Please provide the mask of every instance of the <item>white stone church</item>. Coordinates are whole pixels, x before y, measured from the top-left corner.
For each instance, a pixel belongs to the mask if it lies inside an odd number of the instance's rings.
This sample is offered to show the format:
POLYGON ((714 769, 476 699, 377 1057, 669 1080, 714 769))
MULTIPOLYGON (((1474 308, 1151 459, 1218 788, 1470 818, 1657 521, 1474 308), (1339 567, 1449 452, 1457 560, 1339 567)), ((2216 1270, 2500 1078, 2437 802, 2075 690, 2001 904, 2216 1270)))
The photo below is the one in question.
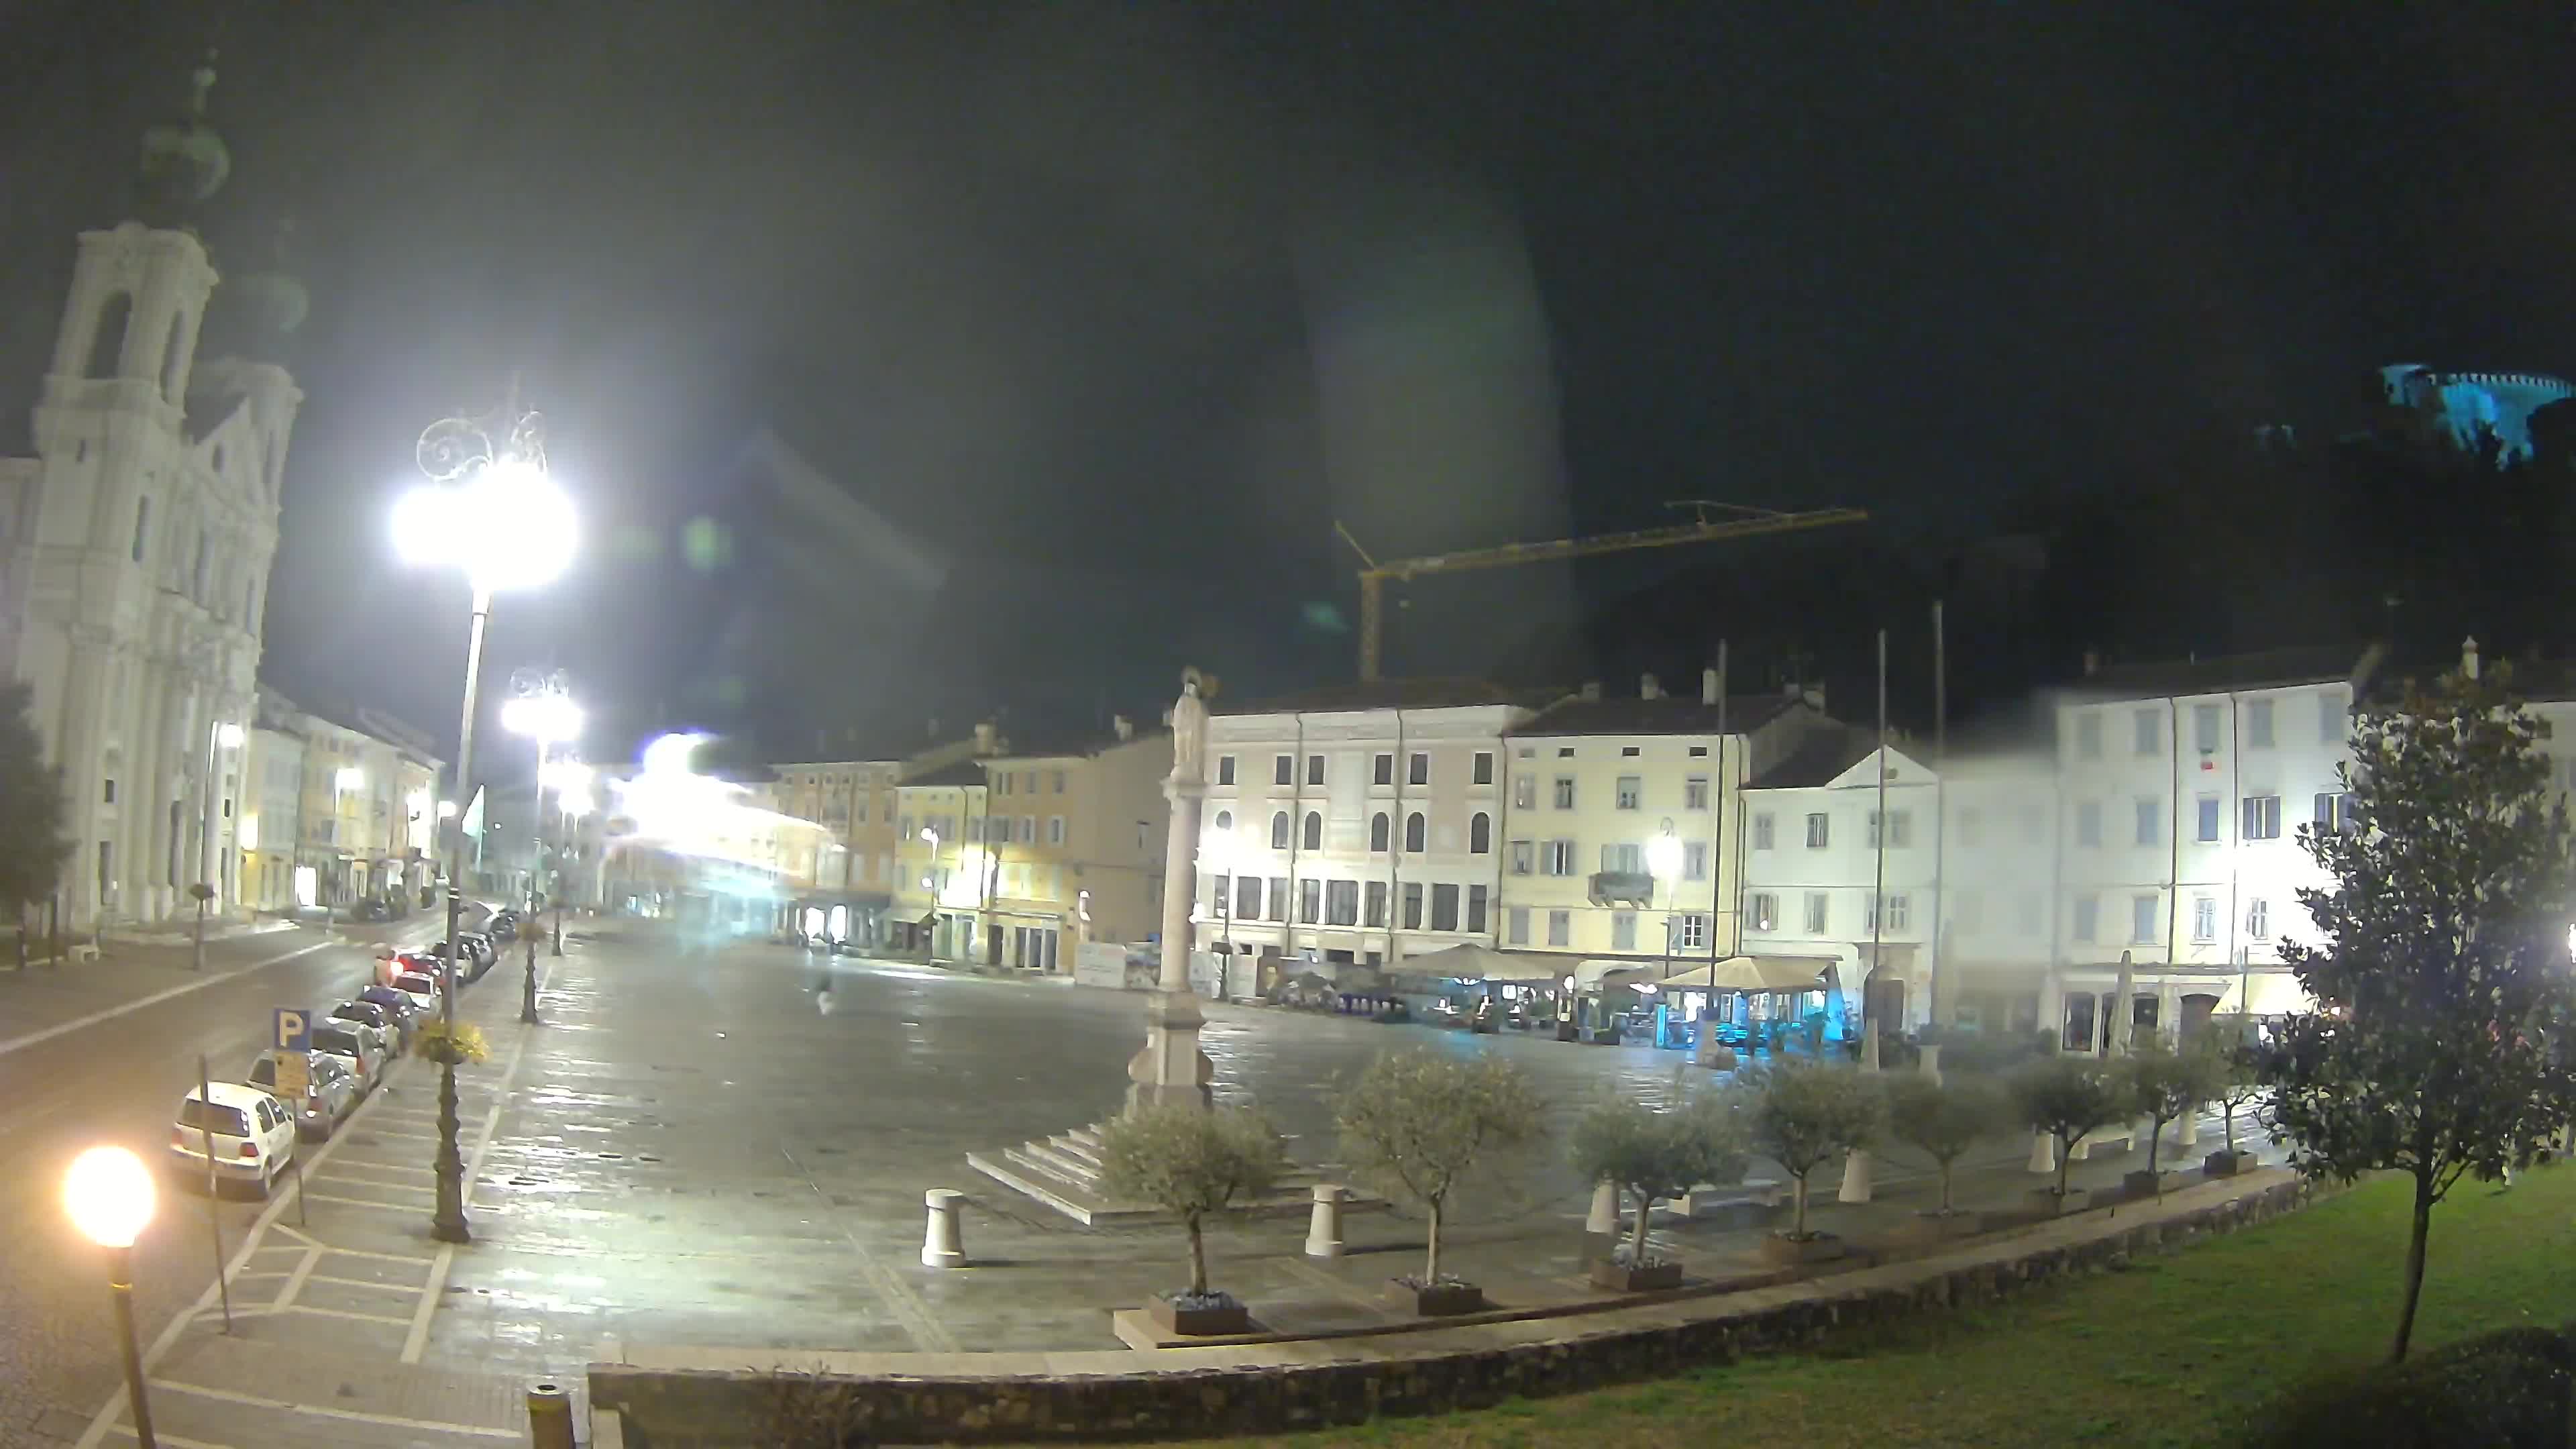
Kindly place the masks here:
POLYGON ((194 911, 188 887, 203 879, 225 909, 239 899, 233 836, 244 734, 252 722, 266 589, 278 537, 284 457, 302 395, 270 346, 302 320, 303 292, 279 272, 255 274, 226 289, 193 223, 195 208, 220 186, 230 161, 202 115, 212 69, 199 70, 194 115, 146 133, 138 219, 79 235, 75 269, 32 422, 36 456, 0 462, 0 667, 32 687, 34 722, 62 776, 74 853, 61 878, 57 904, 64 929, 161 921, 194 911))

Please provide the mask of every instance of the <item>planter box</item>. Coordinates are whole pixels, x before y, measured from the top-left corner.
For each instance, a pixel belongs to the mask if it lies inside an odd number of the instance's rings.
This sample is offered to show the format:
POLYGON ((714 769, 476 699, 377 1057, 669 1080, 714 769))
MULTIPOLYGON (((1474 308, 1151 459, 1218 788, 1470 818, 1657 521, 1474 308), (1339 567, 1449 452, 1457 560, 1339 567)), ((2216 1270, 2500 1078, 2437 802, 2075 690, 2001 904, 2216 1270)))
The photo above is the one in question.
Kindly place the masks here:
POLYGON ((2161 1192, 2177 1184, 2169 1181, 2177 1175, 2169 1172, 2150 1172, 2143 1169, 2125 1173, 2122 1182, 2123 1194, 2132 1199, 2153 1199, 2161 1196, 2161 1192))
POLYGON ((1220 1301, 1183 1307, 1172 1298, 1159 1296, 1149 1300, 1147 1314, 1157 1325, 1174 1334, 1192 1336, 1232 1335, 1251 1332, 1248 1306, 1223 1295, 1213 1295, 1220 1301))
POLYGON ((1847 1250, 1843 1240, 1831 1234, 1815 1233, 1804 1239, 1793 1238, 1783 1233, 1772 1233, 1763 1238, 1762 1253, 1768 1261, 1786 1265, 1808 1265, 1829 1262, 1845 1256, 1847 1250))
POLYGON ((2052 1188, 2036 1188, 2027 1193, 2026 1199, 2032 1209, 2043 1216, 2056 1216, 2085 1210, 2090 1204, 2090 1191, 2071 1187, 2061 1200, 2052 1188))
POLYGON ((1620 1046, 1624 1034, 1619 1028, 1600 1028, 1593 1031, 1589 1039, 1592 1044, 1620 1046))
POLYGON ((1640 1267, 1600 1259, 1591 1265, 1588 1278, 1594 1287, 1616 1292, 1646 1292, 1677 1288, 1682 1280, 1682 1266, 1678 1261, 1653 1263, 1640 1267))
POLYGON ((1412 1280, 1399 1278, 1387 1282, 1385 1296, 1394 1303, 1424 1317, 1437 1317, 1482 1311, 1487 1305, 1480 1286, 1452 1280, 1422 1287, 1412 1280))
POLYGON ((2210 1177, 2231 1177, 2249 1169, 2254 1165, 2249 1153, 2237 1152, 2233 1153, 2222 1149, 2207 1155, 2204 1161, 2203 1172, 2210 1177))
POLYGON ((1947 1214, 1934 1210, 1919 1211, 1902 1227, 1902 1236, 1918 1241, 1947 1241, 1974 1235, 1984 1229, 1982 1215, 1972 1211, 1955 1209, 1947 1214))

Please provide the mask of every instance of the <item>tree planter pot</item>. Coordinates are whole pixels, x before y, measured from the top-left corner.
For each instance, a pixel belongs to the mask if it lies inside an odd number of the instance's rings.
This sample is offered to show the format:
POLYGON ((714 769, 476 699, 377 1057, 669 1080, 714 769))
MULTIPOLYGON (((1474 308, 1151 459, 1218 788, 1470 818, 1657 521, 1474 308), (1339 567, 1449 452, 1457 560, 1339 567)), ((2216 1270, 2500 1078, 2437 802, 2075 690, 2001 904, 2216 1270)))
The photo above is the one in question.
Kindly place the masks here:
POLYGON ((1198 1300, 1182 1296, 1156 1295, 1147 1305, 1148 1314, 1156 1324, 1177 1335, 1204 1336, 1242 1334, 1252 1330, 1248 1307, 1228 1294, 1219 1292, 1198 1300))
POLYGON ((1946 1241, 1974 1235, 1984 1228, 1981 1215, 1973 1211, 1954 1209, 1945 1213, 1938 1210, 1926 1210, 1916 1213, 1903 1229, 1904 1235, 1919 1241, 1946 1241))
POLYGON ((2051 1188, 2037 1188, 2030 1191, 2025 1198, 2033 1212, 2046 1216, 2054 1216, 2082 1211, 2090 1206, 2090 1191, 2082 1188, 2070 1188, 2062 1198, 2051 1188))
POLYGON ((2249 1169, 2253 1165, 2250 1154, 2222 1149, 2205 1156, 2203 1170, 2206 1175, 2213 1177, 2231 1177, 2249 1169))
POLYGON ((2122 1182, 2123 1194, 2132 1199, 2153 1199, 2159 1197, 2163 1191, 2175 1185, 2172 1179, 2177 1175, 2170 1172, 2153 1172, 2138 1170, 2124 1174, 2122 1182))
POLYGON ((1680 1287, 1683 1266, 1677 1261, 1650 1263, 1643 1266, 1632 1266, 1626 1263, 1601 1260, 1592 1264, 1589 1274, 1591 1285, 1609 1291, 1631 1293, 1665 1290, 1680 1287))
POLYGON ((1829 1262, 1845 1256, 1847 1249, 1842 1239, 1830 1233, 1811 1232, 1806 1238, 1798 1238, 1786 1233, 1775 1233, 1765 1236, 1762 1245, 1763 1257, 1776 1264, 1801 1266, 1829 1262))
POLYGON ((1482 1311, 1487 1305, 1480 1286, 1455 1279, 1447 1279, 1427 1285, 1414 1277, 1403 1277, 1388 1281, 1385 1292, 1390 1301, 1423 1317, 1437 1317, 1482 1311))
POLYGON ((1593 1031, 1590 1038, 1591 1044, 1619 1046, 1623 1039, 1623 1032, 1617 1028, 1598 1028, 1593 1031))

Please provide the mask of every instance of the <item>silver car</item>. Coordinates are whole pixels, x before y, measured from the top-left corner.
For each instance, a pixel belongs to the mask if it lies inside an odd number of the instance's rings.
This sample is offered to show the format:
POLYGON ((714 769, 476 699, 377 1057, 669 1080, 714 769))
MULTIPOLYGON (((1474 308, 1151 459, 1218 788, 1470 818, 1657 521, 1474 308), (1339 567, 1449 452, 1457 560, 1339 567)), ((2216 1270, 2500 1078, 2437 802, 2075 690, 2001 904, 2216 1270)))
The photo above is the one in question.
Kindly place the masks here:
POLYGON ((337 1123, 346 1117, 359 1099, 358 1085, 341 1059, 319 1052, 307 1052, 308 1078, 306 1089, 300 1100, 288 1100, 277 1092, 276 1059, 272 1053, 258 1056, 245 1074, 246 1083, 278 1098, 294 1112, 298 1133, 309 1138, 328 1139, 337 1123))
POLYGON ((390 1051, 382 1044, 382 1035, 377 1029, 326 1018, 311 1025, 308 1038, 313 1053, 338 1058, 355 1079, 359 1095, 363 1096, 379 1085, 390 1063, 390 1051))

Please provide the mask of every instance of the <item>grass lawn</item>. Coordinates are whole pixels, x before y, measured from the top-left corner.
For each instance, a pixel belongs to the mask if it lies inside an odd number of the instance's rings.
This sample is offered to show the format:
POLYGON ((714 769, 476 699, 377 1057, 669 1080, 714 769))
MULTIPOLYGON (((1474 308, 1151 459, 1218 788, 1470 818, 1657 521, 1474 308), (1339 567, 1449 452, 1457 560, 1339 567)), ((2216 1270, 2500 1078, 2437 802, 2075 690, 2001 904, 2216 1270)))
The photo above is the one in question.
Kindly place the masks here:
MULTIPOLYGON (((2224 1441, 2242 1408, 2322 1368, 2384 1357, 2400 1295, 2409 1185, 2392 1177, 2285 1218, 2116 1272, 2040 1289, 1996 1308, 1941 1317, 1901 1331, 1857 1336, 1814 1353, 1751 1360, 1670 1379, 1435 1418, 1386 1420, 1360 1428, 1257 1442, 1300 1446, 1356 1442, 1410 1446, 1614 1445, 1826 1449, 1916 1446, 2190 1445, 2224 1441)), ((2510 1193, 2467 1181, 2435 1213, 2415 1350, 2493 1328, 2576 1319, 2576 1166, 2525 1173, 2510 1193)))

